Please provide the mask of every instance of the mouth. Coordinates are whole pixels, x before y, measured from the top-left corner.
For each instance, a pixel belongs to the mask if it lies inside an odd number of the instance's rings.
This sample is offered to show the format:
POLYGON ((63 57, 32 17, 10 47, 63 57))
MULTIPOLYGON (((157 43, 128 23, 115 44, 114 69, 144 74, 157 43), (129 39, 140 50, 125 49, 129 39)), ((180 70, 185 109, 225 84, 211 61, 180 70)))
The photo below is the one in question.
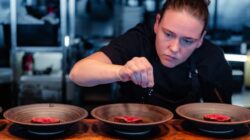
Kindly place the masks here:
POLYGON ((178 59, 176 57, 169 55, 164 55, 164 59, 168 61, 172 61, 178 59))

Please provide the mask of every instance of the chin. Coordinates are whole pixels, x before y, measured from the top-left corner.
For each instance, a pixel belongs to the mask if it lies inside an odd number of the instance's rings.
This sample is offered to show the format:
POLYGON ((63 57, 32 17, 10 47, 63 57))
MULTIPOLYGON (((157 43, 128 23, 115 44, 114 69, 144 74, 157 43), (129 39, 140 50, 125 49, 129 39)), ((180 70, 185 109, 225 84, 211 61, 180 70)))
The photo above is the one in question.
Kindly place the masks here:
POLYGON ((169 61, 161 61, 162 65, 168 68, 173 68, 177 66, 178 64, 167 62, 169 61))
POLYGON ((177 65, 168 64, 164 64, 165 67, 169 68, 173 68, 177 65))

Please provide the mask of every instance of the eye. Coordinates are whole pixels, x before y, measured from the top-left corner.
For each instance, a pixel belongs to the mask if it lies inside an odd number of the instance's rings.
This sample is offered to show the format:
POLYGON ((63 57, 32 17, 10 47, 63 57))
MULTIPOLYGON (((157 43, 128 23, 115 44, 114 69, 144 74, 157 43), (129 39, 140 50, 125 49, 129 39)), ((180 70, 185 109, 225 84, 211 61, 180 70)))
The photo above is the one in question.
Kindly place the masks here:
POLYGON ((186 38, 180 40, 182 41, 180 43, 183 45, 190 45, 194 43, 194 40, 190 39, 184 39, 186 38))
POLYGON ((165 35, 168 39, 170 39, 174 37, 173 33, 169 32, 166 32, 165 35))

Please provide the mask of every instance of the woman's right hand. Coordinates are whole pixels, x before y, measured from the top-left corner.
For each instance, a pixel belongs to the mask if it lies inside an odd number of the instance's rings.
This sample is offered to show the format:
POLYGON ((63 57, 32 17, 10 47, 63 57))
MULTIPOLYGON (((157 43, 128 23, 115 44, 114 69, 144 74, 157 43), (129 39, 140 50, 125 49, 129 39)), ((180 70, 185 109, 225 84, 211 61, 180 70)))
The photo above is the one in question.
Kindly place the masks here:
POLYGON ((119 75, 120 81, 121 81, 125 82, 130 80, 137 85, 138 85, 144 88, 149 87, 153 87, 154 85, 153 67, 152 66, 149 62, 145 57, 134 57, 125 64, 119 71, 119 75))

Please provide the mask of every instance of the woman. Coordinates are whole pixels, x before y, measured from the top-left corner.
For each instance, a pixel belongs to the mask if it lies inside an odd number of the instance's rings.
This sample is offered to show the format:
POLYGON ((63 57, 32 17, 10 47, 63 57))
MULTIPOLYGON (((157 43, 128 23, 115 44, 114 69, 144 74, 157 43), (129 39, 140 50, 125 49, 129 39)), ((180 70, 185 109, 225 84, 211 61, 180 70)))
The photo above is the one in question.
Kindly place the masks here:
POLYGON ((208 1, 204 0, 167 0, 157 17, 153 27, 141 24, 138 25, 119 37, 111 41, 110 44, 104 47, 99 51, 81 60, 75 64, 70 73, 70 79, 80 86, 86 86, 86 87, 115 82, 119 82, 120 86, 120 102, 142 102, 141 97, 146 97, 149 88, 153 88, 154 92, 147 100, 148 103, 163 106, 169 109, 173 110, 178 106, 186 103, 203 101, 212 102, 218 102, 231 103, 231 90, 230 90, 232 78, 231 70, 224 57, 222 50, 212 44, 204 38, 208 21, 208 1))

